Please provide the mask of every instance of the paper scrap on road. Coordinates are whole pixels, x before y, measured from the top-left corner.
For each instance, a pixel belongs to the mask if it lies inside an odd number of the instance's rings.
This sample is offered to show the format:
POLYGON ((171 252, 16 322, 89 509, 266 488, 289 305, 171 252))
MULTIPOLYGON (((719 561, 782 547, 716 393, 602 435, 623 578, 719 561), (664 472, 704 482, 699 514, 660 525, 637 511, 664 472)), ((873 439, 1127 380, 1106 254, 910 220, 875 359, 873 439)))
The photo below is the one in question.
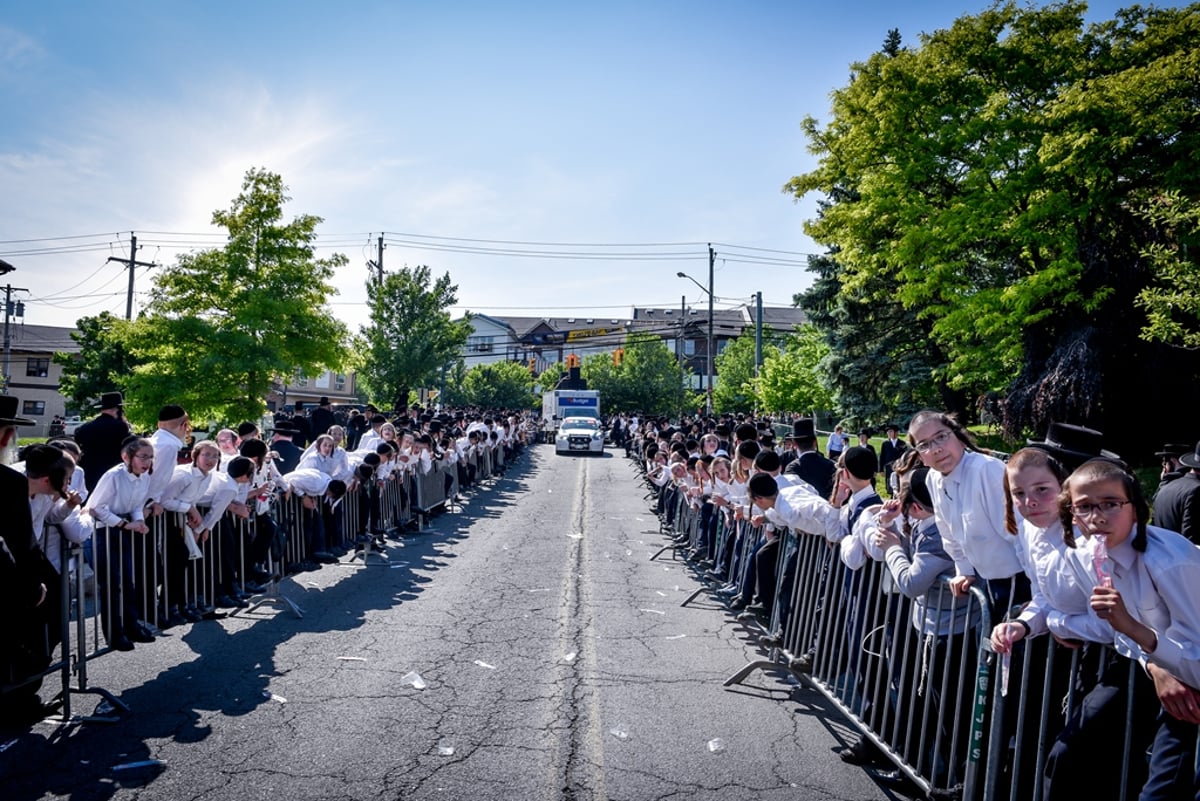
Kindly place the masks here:
POLYGON ((667 594, 661 591, 656 591, 656 594, 663 597, 667 597, 667 594))
POLYGON ((563 660, 568 663, 572 663, 576 659, 577 653, 575 652, 571 652, 563 656, 563 660))
POLYGON ((427 686, 425 681, 416 671, 410 671, 401 678, 401 684, 411 684, 416 690, 424 690, 427 686))
POLYGON ((0 744, 0 752, 3 752, 7 750, 17 743, 18 741, 17 739, 13 739, 4 743, 0 744))
POLYGON ((627 549, 625 553, 626 556, 632 556, 633 553, 632 550, 627 549))
POLYGON ((366 658, 354 656, 339 656, 338 660, 344 661, 367 662, 366 658))
POLYGON ((568 533, 566 536, 573 539, 583 539, 583 534, 568 533))
POLYGON ((714 738, 708 742, 707 746, 709 751, 712 753, 718 753, 725 750, 725 742, 720 738, 714 738))
POLYGON ((141 768, 165 766, 165 762, 155 759, 138 761, 120 764, 113 767, 113 771, 131 770, 141 768))
POLYGON ((438 750, 438 755, 445 757, 451 756, 455 753, 455 749, 453 746, 445 745, 440 745, 437 750, 438 750))
POLYGON ((628 730, 623 727, 619 726, 611 729, 609 733, 616 738, 622 740, 626 740, 630 737, 628 730))
POLYGON ((685 634, 674 635, 668 636, 664 639, 671 640, 676 640, 684 638, 688 635, 685 634))
POLYGON ((273 700, 279 703, 286 703, 288 702, 286 698, 268 691, 263 691, 263 697, 268 699, 273 700))
POLYGON ((491 670, 495 670, 496 668, 495 666, 481 660, 474 660, 474 664, 481 667, 491 670))
POLYGON ((535 588, 527 591, 533 593, 547 592, 551 591, 551 588, 535 588))
POLYGON ((654 609, 649 608, 642 608, 638 611, 662 615, 666 615, 666 611, 654 609))

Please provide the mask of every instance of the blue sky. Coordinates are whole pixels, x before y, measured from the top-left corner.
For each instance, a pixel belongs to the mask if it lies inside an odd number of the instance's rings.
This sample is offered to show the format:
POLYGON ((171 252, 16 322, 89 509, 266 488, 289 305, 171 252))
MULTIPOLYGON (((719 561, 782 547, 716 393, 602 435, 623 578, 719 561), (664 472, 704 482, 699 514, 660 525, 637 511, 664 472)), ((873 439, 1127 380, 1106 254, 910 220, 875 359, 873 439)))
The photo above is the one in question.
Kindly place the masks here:
MULTIPOLYGON (((800 256, 818 249, 801 231, 816 198, 797 203, 780 188, 792 176, 814 166, 799 129, 805 115, 827 118, 829 93, 846 83, 850 64, 878 49, 889 28, 899 28, 906 44, 986 5, 963 2, 616 2, 596 6, 572 3, 195 2, 9 3, 0 21, 0 241, 0 256, 19 268, 5 280, 25 289, 27 323, 70 326, 80 315, 124 311, 126 276, 108 256, 125 257, 131 230, 146 244, 138 259, 170 264, 181 250, 221 243, 210 213, 230 204, 248 167, 263 167, 282 174, 293 198, 286 212, 323 216, 321 252, 345 252, 351 263, 337 274, 333 311, 355 328, 364 318, 366 266, 376 235, 388 233, 385 266, 427 264, 458 284, 459 310, 529 316, 623 317, 635 305, 705 304, 703 292, 675 275, 682 270, 706 283, 706 242, 717 242, 715 294, 728 306, 763 291, 766 304, 784 305, 810 282, 800 256), (586 247, 465 243, 461 239, 590 244, 586 247), (463 252, 464 247, 525 252, 520 256, 463 252), (550 258, 556 250, 590 254, 596 258, 550 258)), ((1091 3, 1091 17, 1104 19, 1124 3, 1091 3)), ((149 277, 138 272, 138 290, 149 288, 149 277)))

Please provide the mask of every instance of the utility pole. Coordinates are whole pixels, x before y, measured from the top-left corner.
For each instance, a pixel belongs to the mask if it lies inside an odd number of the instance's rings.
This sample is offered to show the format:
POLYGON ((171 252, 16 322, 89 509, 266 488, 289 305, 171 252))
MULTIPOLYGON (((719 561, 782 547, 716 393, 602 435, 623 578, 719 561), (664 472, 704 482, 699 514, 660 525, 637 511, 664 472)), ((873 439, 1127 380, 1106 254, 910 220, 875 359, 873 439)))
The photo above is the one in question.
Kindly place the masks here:
POLYGON ((680 332, 676 342, 676 357, 680 370, 679 393, 679 419, 682 423, 683 413, 683 406, 685 395, 685 391, 683 387, 683 380, 686 372, 684 360, 685 351, 684 348, 684 340, 686 333, 686 295, 681 296, 680 332))
POLYGON ((708 297, 708 330, 707 353, 707 385, 706 414, 711 417, 713 409, 714 357, 714 314, 713 310, 714 300, 714 272, 715 254, 710 242, 708 246, 709 264, 708 297))
POLYGON ((382 286, 383 278, 383 264, 384 242, 384 236, 382 233, 377 239, 377 259, 367 261, 368 267, 375 270, 378 284, 382 286))
POLYGON ((762 350, 763 338, 763 316, 762 293, 760 290, 755 296, 756 302, 756 325, 755 348, 755 373, 756 377, 760 375, 763 362, 762 350))
POLYGON ((2 394, 8 395, 11 378, 10 372, 11 350, 10 319, 13 314, 14 308, 12 300, 12 292, 29 291, 26 289, 13 287, 9 284, 5 288, 6 299, 5 303, 4 336, 3 390, 2 394))
POLYGON ((138 248, 136 235, 131 231, 131 245, 129 258, 109 257, 107 261, 125 264, 129 270, 126 312, 125 319, 132 320, 132 314, 135 279, 135 267, 139 266, 149 268, 158 266, 154 263, 137 261, 136 256, 138 248))

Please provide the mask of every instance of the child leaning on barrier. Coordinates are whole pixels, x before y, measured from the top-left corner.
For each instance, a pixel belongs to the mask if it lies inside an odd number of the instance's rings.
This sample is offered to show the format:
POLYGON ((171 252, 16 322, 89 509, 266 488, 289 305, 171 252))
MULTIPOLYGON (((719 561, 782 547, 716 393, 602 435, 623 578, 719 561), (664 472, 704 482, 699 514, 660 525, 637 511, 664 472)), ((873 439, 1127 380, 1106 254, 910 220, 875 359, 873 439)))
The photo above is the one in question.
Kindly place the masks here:
MULTIPOLYGON (((952 786, 964 758, 971 682, 974 675, 975 644, 963 640, 970 604, 954 598, 941 578, 953 576, 954 563, 946 553, 934 518, 933 501, 927 485, 928 467, 914 467, 915 458, 902 459, 896 465, 899 489, 898 498, 885 503, 873 532, 873 545, 882 552, 890 575, 900 593, 912 601, 909 633, 899 643, 888 641, 891 688, 896 710, 904 718, 896 748, 925 731, 921 755, 903 754, 911 764, 920 761, 935 786, 952 786), (908 687, 916 687, 917 698, 928 696, 929 703, 910 704, 902 695, 908 687), (943 675, 950 678, 943 698, 943 675), (902 537, 893 527, 902 520, 902 537), (950 752, 957 733, 957 752, 950 752), (939 735, 941 744, 933 753, 939 735)), ((893 640, 896 630, 889 626, 886 632, 893 640)))
POLYGON ((1068 478, 1059 503, 1064 529, 1074 523, 1086 539, 1069 554, 1077 569, 1095 577, 1089 605, 1115 632, 1116 648, 1124 655, 1139 662, 1152 679, 1160 704, 1147 780, 1138 801, 1200 797, 1200 776, 1195 765, 1200 701, 1200 549, 1179 534, 1148 525, 1149 509, 1138 480, 1122 466, 1106 458, 1087 461, 1068 478))
MULTIPOLYGON (((1113 644, 1113 630, 1090 610, 1091 570, 1079 570, 1069 556, 1078 538, 1073 523, 1060 517, 1059 498, 1068 470, 1101 453, 1099 431, 1053 423, 1045 441, 1016 452, 1006 464, 1005 489, 1022 519, 1020 527, 1013 516, 1006 525, 1019 543, 1018 553, 1031 582, 1033 598, 1014 620, 998 623, 990 634, 994 651, 1006 655, 1019 640, 1049 632, 1064 648, 1081 649, 1076 677, 1071 675, 1075 660, 1056 659, 1050 694, 1053 707, 1047 716, 1048 733, 1056 738, 1047 757, 1042 797, 1044 801, 1078 797, 1104 798, 1120 785, 1121 741, 1108 733, 1122 728, 1129 673, 1114 652, 1097 646, 1113 644), (1064 723, 1057 710, 1057 700, 1070 686, 1087 697, 1064 723)), ((1138 675, 1137 695, 1145 697, 1148 681, 1138 675)), ((1133 777, 1145 776, 1139 760, 1129 765, 1133 777)))
POLYGON ((1030 600, 1029 582, 1022 569, 1014 538, 1004 530, 1009 506, 1003 491, 1004 463, 980 450, 969 433, 952 415, 927 409, 914 416, 908 428, 909 441, 930 471, 927 478, 938 526, 947 554, 955 561, 956 575, 951 581, 951 590, 961 596, 981 577, 984 590, 990 601, 994 620, 1002 617, 1011 606, 1030 600))

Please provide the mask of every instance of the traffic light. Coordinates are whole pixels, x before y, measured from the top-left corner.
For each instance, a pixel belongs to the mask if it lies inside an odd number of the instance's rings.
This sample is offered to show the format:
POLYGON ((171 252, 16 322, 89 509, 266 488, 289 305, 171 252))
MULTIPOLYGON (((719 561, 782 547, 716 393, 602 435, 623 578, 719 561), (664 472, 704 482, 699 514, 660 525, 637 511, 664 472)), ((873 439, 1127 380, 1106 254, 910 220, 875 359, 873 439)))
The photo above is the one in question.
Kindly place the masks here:
POLYGON ((625 352, 623 348, 619 347, 613 351, 613 362, 615 366, 619 366, 623 363, 624 352, 625 352))
POLYGON ((576 368, 580 366, 580 357, 576 354, 573 353, 566 356, 565 363, 568 368, 576 368))
POLYGON ((530 357, 528 361, 528 366, 531 373, 536 373, 537 360, 536 357, 530 357))

